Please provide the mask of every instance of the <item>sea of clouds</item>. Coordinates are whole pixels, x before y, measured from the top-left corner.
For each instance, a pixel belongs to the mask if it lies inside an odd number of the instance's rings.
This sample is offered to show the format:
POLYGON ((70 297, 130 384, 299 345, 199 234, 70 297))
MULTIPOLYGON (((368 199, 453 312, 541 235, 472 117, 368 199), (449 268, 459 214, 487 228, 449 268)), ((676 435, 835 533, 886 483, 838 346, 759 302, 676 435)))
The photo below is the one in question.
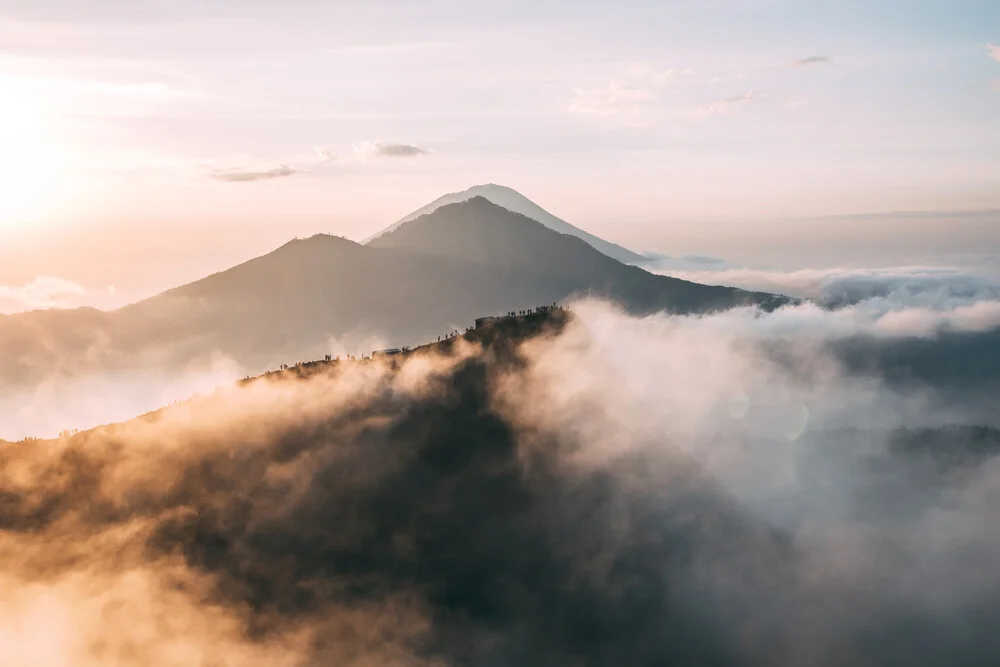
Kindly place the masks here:
POLYGON ((149 666, 571 664, 990 665, 1000 645, 991 624, 1000 610, 1000 529, 993 510, 1000 501, 1000 457, 975 452, 976 436, 954 424, 978 424, 990 411, 968 411, 920 375, 898 380, 844 358, 839 342, 946 344, 950 336, 990 336, 996 324, 961 313, 974 304, 918 309, 928 315, 883 325, 886 315, 861 303, 831 310, 805 303, 768 314, 745 308, 703 316, 630 316, 604 301, 579 301, 565 328, 527 341, 511 360, 463 342, 392 365, 376 361, 344 363, 304 381, 281 376, 240 386, 228 384, 148 418, 52 441, 12 444, 0 449, 0 589, 0 663, 46 667, 149 666), (964 455, 949 463, 895 446, 903 429, 944 428, 937 444, 964 455))

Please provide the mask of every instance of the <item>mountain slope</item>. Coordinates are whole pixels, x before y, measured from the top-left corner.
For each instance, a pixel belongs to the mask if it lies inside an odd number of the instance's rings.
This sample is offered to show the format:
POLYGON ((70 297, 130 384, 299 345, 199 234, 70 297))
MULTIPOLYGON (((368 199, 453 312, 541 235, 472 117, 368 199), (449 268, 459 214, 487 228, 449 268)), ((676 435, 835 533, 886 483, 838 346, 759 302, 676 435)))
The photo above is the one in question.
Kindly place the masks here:
MULTIPOLYGON (((207 607, 227 622, 212 624, 206 640, 238 655, 267 656, 266 665, 579 665, 727 664, 749 650, 728 622, 743 615, 730 606, 771 579, 770 563, 792 557, 783 539, 743 509, 693 461, 668 443, 582 475, 567 463, 580 442, 574 434, 522 427, 515 412, 504 409, 495 392, 501 382, 525 375, 509 338, 485 349, 453 355, 429 353, 404 369, 388 369, 375 362, 337 363, 304 381, 280 374, 140 418, 54 442, 17 444, 0 449, 0 469, 19 472, 0 476, 0 523, 7 548, 0 551, 0 566, 14 578, 109 582, 86 590, 108 591, 125 572, 132 596, 141 581, 142 606, 197 620, 207 607), (21 555, 47 550, 60 556, 30 561, 21 555), (726 592, 726 605, 701 605, 726 592), (265 649, 280 642, 280 659, 265 649)), ((72 614, 96 632, 122 633, 114 605, 102 605, 103 614, 72 614)), ((189 622, 177 630, 190 656, 199 635, 189 622)))
POLYGON ((462 204, 448 205, 364 246, 337 237, 321 236, 292 242, 267 255, 122 310, 126 315, 146 322, 159 318, 175 340, 194 338, 253 368, 264 368, 291 359, 320 356, 330 347, 331 338, 371 341, 369 346, 413 344, 470 324, 475 317, 562 301, 574 295, 591 294, 615 299, 631 312, 712 310, 753 303, 775 305, 776 298, 723 287, 709 287, 655 275, 610 259, 574 237, 558 234, 525 217, 510 212, 479 197, 462 204))
POLYGON ((424 215, 430 214, 444 206, 464 202, 476 197, 482 197, 494 204, 525 216, 557 232, 579 238, 604 254, 624 263, 635 264, 645 262, 647 258, 616 244, 604 240, 574 226, 555 216, 511 188, 493 184, 487 184, 472 187, 462 192, 447 194, 361 242, 365 245, 393 232, 401 226, 424 215))
POLYGON ((471 260, 479 265, 533 279, 544 292, 562 293, 554 299, 560 301, 570 296, 587 294, 611 298, 632 312, 643 313, 661 310, 684 312, 716 310, 741 305, 759 305, 773 307, 785 301, 782 297, 724 287, 708 286, 654 274, 608 257, 576 237, 556 232, 523 215, 509 211, 481 197, 475 197, 463 203, 449 205, 407 223, 369 243, 368 247, 417 253, 430 257, 471 260))
MULTIPOLYGON (((993 665, 998 645, 994 624, 1000 610, 989 499, 961 480, 983 476, 998 454, 999 432, 967 427, 893 432, 885 455, 858 461, 848 487, 834 487, 858 506, 857 516, 830 522, 828 502, 808 510, 803 528, 774 526, 743 504, 665 433, 636 428, 615 409, 565 413, 567 393, 587 396, 587 388, 539 379, 537 365, 559 356, 557 333, 573 317, 552 323, 533 317, 489 327, 394 359, 325 362, 274 373, 125 422, 51 440, 0 445, 0 561, 14 622, 54 610, 66 635, 86 637, 88 643, 68 642, 66 665, 81 651, 125 665, 163 665, 158 656, 183 655, 191 665, 378 665, 701 666, 814 665, 993 665), (928 533, 927 520, 959 521, 957 537, 928 533), (984 520, 969 522, 963 499, 971 497, 984 520)), ((799 457, 792 485, 809 493, 830 480, 831 464, 799 457)), ((886 434, 845 430, 820 435, 836 451, 869 438, 884 443, 886 434)))
POLYGON ((784 302, 783 298, 725 287, 705 286, 653 274, 605 256, 578 238, 555 232, 530 219, 477 197, 465 203, 445 206, 365 245, 327 235, 292 241, 261 257, 108 314, 91 311, 28 314, 0 320, 0 339, 9 353, 0 367, 0 385, 32 385, 50 378, 113 370, 201 368, 231 361, 251 373, 334 351, 361 352, 384 346, 412 345, 469 325, 477 317, 563 301, 574 296, 591 295, 613 299, 632 313, 705 311, 754 304, 770 308, 784 302))

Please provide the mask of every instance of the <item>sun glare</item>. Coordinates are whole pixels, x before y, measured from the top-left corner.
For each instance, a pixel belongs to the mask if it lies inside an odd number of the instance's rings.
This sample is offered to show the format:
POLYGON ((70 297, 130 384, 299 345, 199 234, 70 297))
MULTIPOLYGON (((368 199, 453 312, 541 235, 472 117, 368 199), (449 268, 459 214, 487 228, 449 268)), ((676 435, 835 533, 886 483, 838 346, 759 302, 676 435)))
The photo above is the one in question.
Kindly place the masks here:
POLYGON ((0 145, 4 154, 0 158, 0 228, 34 224, 53 209, 64 185, 60 167, 63 153, 39 110, 21 90, 0 80, 0 145))

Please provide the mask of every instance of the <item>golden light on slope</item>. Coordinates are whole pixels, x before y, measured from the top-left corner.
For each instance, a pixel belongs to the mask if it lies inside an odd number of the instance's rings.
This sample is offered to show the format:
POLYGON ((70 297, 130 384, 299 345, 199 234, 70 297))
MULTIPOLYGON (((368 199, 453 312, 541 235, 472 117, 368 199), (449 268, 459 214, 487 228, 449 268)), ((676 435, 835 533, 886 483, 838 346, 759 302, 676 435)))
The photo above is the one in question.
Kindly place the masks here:
POLYGON ((39 109, 19 87, 0 78, 0 229, 38 222, 44 214, 52 211, 60 194, 66 185, 61 166, 65 161, 65 157, 39 109))

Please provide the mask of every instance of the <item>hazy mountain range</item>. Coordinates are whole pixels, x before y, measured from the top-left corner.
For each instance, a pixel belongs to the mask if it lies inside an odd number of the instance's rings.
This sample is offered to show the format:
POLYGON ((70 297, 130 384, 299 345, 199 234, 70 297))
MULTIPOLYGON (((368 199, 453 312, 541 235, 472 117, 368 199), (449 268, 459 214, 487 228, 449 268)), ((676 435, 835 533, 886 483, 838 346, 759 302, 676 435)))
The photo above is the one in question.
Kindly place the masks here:
MULTIPOLYGON (((433 207, 433 211, 398 224, 363 245, 327 234, 291 241, 267 255, 109 313, 88 309, 39 311, 0 317, 0 347, 11 352, 0 359, 0 383, 14 385, 96 370, 178 366, 224 358, 256 371, 283 363, 321 357, 336 346, 414 345, 472 324, 473 318, 563 301, 575 296, 594 295, 611 299, 631 313, 712 311, 745 304, 772 308, 786 302, 785 297, 693 283, 650 273, 597 251, 591 242, 621 254, 629 252, 590 236, 546 214, 547 225, 476 195, 462 202, 433 207), (556 231, 553 226, 575 232, 573 236, 556 231)), ((527 201, 512 191, 490 185, 490 195, 502 194, 524 209, 527 201)))

